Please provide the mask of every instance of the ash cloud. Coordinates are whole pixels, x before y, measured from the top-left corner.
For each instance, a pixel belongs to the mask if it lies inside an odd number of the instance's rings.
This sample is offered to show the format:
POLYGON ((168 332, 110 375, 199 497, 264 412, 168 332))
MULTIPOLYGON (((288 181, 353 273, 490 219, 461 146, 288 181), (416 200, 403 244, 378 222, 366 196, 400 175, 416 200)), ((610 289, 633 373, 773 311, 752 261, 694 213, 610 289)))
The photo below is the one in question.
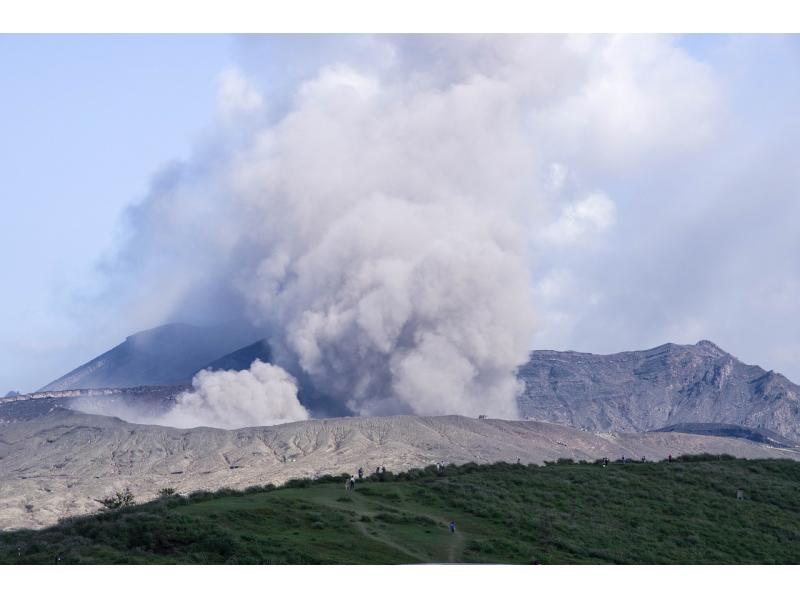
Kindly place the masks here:
POLYGON ((264 426, 308 419, 309 413, 300 403, 297 397, 297 385, 295 379, 280 367, 256 360, 247 371, 200 371, 192 381, 193 390, 185 392, 178 396, 176 405, 167 413, 156 420, 157 424, 181 428, 190 428, 202 426, 231 429, 253 426, 264 426))
MULTIPOLYGON (((517 416, 515 367, 526 360, 535 329, 531 252, 560 230, 551 224, 563 215, 595 225, 599 206, 601 228, 613 225, 614 203, 602 190, 576 185, 572 192, 550 192, 553 165, 567 164, 570 173, 619 171, 660 154, 681 153, 701 142, 713 125, 715 84, 707 71, 664 38, 525 36, 411 36, 398 38, 359 38, 329 64, 310 38, 303 59, 304 76, 287 85, 266 81, 259 90, 242 71, 228 70, 222 78, 219 128, 189 162, 169 167, 157 180, 148 199, 130 211, 131 235, 114 266, 121 303, 136 321, 169 320, 177 315, 213 318, 243 313, 268 330, 278 366, 307 377, 337 405, 357 414, 415 413, 517 416)), ((171 417, 247 425, 269 420, 302 416, 284 372, 256 363, 249 372, 202 374, 171 417)), ((250 69, 257 73, 258 59, 250 57, 250 69)), ((566 232, 583 234, 575 224, 566 232)))

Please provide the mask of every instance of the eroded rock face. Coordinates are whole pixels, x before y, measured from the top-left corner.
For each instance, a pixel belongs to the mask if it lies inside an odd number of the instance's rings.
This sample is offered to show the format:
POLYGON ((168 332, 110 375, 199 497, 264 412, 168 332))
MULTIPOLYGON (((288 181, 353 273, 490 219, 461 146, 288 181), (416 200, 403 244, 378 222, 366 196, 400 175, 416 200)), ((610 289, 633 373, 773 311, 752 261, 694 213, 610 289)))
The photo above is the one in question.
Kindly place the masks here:
POLYGON ((407 416, 326 419, 231 431, 205 428, 187 430, 131 424, 115 418, 83 414, 57 408, 44 417, 0 425, 0 528, 37 527, 54 523, 62 517, 96 511, 100 507, 96 500, 128 485, 139 501, 153 499, 160 488, 175 487, 179 492, 280 483, 292 478, 356 472, 362 466, 368 473, 381 464, 393 472, 430 465, 442 460, 454 463, 500 461, 534 463, 565 458, 593 460, 604 457, 660 460, 670 454, 723 453, 752 458, 800 458, 798 450, 776 448, 741 439, 675 433, 603 434, 584 432, 566 426, 530 421, 479 420, 458 416, 425 417, 407 416))
POLYGON ((519 402, 523 417, 566 424, 592 431, 618 431, 637 432, 659 429, 676 423, 725 423, 773 431, 795 441, 800 441, 800 388, 781 375, 756 366, 744 364, 709 341, 701 341, 695 345, 668 344, 648 350, 605 355, 572 352, 533 351, 529 362, 520 368, 519 375, 526 387, 519 402))

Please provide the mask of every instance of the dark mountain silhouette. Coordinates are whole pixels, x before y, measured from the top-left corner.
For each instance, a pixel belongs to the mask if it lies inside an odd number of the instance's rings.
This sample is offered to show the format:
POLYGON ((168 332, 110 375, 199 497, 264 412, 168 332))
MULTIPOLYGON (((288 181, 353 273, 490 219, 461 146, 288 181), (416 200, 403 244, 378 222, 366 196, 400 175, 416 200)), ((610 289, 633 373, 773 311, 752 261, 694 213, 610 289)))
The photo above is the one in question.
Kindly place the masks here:
POLYGON ((272 361, 272 352, 266 339, 262 339, 216 359, 199 369, 218 370, 232 370, 239 371, 248 369, 253 362, 257 359, 263 362, 268 363, 272 361))
POLYGON ((264 336, 264 332, 245 322, 236 321, 221 325, 205 327, 177 323, 169 324, 131 335, 124 342, 45 386, 41 390, 55 390, 101 388, 123 388, 147 385, 187 384, 197 371, 226 355, 256 341, 264 336))

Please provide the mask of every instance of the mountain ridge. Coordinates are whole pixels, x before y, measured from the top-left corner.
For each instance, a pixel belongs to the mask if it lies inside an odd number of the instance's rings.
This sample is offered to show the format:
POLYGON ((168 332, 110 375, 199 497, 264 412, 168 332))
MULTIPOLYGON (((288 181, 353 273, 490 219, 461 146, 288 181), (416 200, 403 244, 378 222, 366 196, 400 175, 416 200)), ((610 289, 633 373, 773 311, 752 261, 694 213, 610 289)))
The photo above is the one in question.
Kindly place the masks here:
POLYGON ((569 351, 562 352, 545 350, 533 351, 528 362, 519 368, 519 376, 526 388, 520 398, 520 410, 524 417, 565 424, 593 431, 616 431, 643 432, 681 423, 724 423, 771 431, 796 441, 800 438, 800 388, 781 374, 742 362, 710 341, 704 340, 692 345, 664 344, 650 349, 602 355, 569 351))
MULTIPOLYGON (((521 417, 568 425, 592 431, 645 432, 679 424, 726 424, 770 432, 794 441, 800 441, 800 388, 781 374, 742 362, 705 338, 693 345, 666 343, 649 349, 628 351, 603 355, 576 351, 533 350, 517 373, 525 388, 518 400, 521 417)), ((254 359, 269 361, 272 356, 269 345, 258 330, 244 327, 245 333, 230 335, 230 325, 193 330, 189 325, 171 324, 132 335, 123 343, 47 385, 41 390, 64 390, 68 388, 94 388, 184 385, 201 369, 247 369, 254 359), (127 343, 145 347, 129 359, 127 343), (224 327, 227 336, 223 343, 216 337, 224 327), (180 354, 188 342, 193 350, 188 355, 180 354), (203 342, 189 342, 198 338, 203 342)), ((349 415, 341 405, 316 392, 310 377, 296 372, 302 401, 317 416, 349 415)))
POLYGON ((260 340, 265 333, 244 321, 239 320, 213 326, 198 326, 181 323, 170 323, 130 335, 121 343, 42 387, 38 391, 102 388, 125 388, 149 385, 156 386, 188 383, 194 374, 221 357, 260 340))

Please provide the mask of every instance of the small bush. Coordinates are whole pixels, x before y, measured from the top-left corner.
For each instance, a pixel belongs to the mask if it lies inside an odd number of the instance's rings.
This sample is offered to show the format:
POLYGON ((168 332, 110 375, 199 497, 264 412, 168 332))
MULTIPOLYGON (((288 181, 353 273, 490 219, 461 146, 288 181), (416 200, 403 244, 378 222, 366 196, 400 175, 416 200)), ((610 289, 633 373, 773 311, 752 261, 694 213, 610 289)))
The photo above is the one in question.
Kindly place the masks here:
POLYGON ((213 498, 219 498, 240 496, 244 493, 240 491, 233 489, 229 487, 223 487, 213 492, 213 498))
POLYGON ((723 460, 727 461, 732 460, 736 460, 737 458, 728 454, 718 454, 718 455, 706 453, 681 455, 676 458, 673 458, 673 461, 688 462, 696 462, 719 461, 723 460))
POLYGON ((268 492, 272 491, 276 489, 275 485, 270 483, 262 486, 256 485, 250 486, 246 488, 242 493, 246 495, 259 493, 268 492))
POLYGON ((339 473, 341 474, 333 475, 327 474, 319 477, 314 480, 315 483, 328 483, 335 482, 339 483, 343 482, 351 477, 350 474, 344 473, 339 473))
POLYGON ((305 488, 310 487, 313 483, 312 479, 306 478, 301 478, 297 479, 288 480, 283 486, 285 488, 305 488))
POLYGON ((164 487, 166 488, 161 488, 158 492, 158 496, 162 498, 165 498, 173 496, 177 493, 176 489, 173 487, 164 487))
POLYGON ((101 499, 95 499, 99 502, 108 510, 114 510, 126 507, 133 506, 135 503, 135 499, 129 487, 127 487, 122 490, 115 491, 114 494, 107 496, 101 499))
POLYGON ((188 499, 192 502, 201 502, 213 499, 214 497, 213 493, 206 490, 199 490, 193 492, 188 495, 188 499))

